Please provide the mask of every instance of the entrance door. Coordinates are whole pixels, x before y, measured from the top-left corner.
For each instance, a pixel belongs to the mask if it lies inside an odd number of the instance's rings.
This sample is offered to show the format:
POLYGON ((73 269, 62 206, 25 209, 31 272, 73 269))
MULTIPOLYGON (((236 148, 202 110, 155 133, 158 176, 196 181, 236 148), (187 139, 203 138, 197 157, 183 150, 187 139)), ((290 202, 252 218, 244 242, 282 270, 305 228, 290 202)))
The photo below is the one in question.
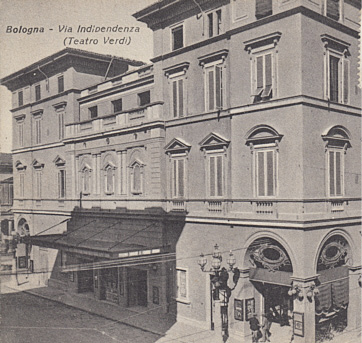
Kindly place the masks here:
POLYGON ((265 313, 270 311, 272 315, 272 321, 281 325, 279 326, 289 325, 288 314, 288 310, 290 314, 293 310, 293 302, 290 296, 288 296, 288 287, 277 285, 265 284, 264 293, 264 309, 265 313))
POLYGON ((148 302, 147 281, 147 271, 130 268, 127 269, 128 301, 128 307, 137 306, 147 306, 148 302))

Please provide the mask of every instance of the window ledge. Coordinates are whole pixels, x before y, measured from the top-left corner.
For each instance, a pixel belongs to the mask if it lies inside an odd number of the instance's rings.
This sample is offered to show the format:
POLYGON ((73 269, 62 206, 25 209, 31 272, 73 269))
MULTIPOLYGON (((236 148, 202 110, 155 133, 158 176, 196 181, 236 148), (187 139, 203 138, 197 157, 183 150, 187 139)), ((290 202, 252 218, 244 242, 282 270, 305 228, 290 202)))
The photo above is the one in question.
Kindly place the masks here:
POLYGON ((191 301, 187 300, 189 299, 176 298, 175 301, 181 303, 189 305, 191 304, 191 301))

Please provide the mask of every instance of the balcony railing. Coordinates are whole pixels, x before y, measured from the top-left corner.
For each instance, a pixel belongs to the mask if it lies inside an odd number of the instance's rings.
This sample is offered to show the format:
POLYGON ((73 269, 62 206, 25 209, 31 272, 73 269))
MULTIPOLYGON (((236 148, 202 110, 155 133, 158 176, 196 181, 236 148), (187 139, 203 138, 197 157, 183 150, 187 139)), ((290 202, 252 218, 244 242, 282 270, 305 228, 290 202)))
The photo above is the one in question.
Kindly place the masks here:
POLYGON ((162 102, 155 102, 145 106, 118 113, 96 118, 91 120, 66 125, 66 138, 70 138, 80 136, 101 132, 106 132, 112 130, 125 128, 139 124, 153 121, 162 118, 162 102))

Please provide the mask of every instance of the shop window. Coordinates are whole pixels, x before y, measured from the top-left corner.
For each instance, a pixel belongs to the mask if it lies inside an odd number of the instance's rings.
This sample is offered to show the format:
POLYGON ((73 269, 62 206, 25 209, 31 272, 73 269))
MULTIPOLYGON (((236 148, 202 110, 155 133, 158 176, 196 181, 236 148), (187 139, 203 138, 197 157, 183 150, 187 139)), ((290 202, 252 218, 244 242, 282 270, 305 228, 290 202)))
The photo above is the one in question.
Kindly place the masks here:
POLYGON ((60 93, 64 92, 64 76, 62 75, 63 76, 59 76, 58 79, 58 93, 60 93))
POLYGON ((93 119, 98 117, 98 110, 97 106, 92 106, 94 107, 90 107, 89 110, 88 108, 89 114, 90 119, 93 119))
POLYGON ((172 48, 172 50, 176 50, 182 48, 184 45, 184 30, 183 25, 180 25, 171 29, 172 48))
POLYGON ((255 11, 255 15, 257 19, 259 19, 272 15, 273 11, 272 10, 272 6, 273 0, 255 0, 255 6, 256 4, 255 11))
POLYGON ((41 99, 41 89, 40 84, 39 84, 35 86, 35 101, 37 101, 41 99))
POLYGON ((114 101, 112 101, 112 107, 113 113, 117 113, 122 111, 122 99, 118 99, 114 101))
POLYGON ((150 104, 151 100, 150 99, 150 91, 144 91, 146 92, 139 93, 138 96, 138 105, 140 106, 144 106, 150 104))

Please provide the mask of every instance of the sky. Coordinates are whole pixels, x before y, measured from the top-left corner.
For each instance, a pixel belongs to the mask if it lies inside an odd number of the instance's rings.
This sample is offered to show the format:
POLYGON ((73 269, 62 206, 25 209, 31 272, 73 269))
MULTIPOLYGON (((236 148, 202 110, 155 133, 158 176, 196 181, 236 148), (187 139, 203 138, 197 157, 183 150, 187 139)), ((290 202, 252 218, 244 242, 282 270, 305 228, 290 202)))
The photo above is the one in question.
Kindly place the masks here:
MULTIPOLYGON (((149 62, 153 55, 152 31, 144 24, 133 19, 132 14, 158 1, 155 0, 20 0, 0 0, 0 79, 66 47, 70 47, 149 62), (127 45, 111 45, 102 43, 104 36, 116 39, 124 37, 122 33, 91 33, 85 34, 76 32, 78 25, 89 27, 90 25, 101 26, 138 26, 141 31, 126 34, 131 37, 131 43, 127 45), (98 39, 98 44, 78 45, 64 45, 64 38, 70 36, 80 39, 88 37, 98 39), (44 29, 44 33, 15 33, 21 26, 28 29, 36 27, 44 29), (60 27, 72 27, 72 32, 60 31, 60 27)), ((0 152, 11 152, 12 147, 11 126, 11 94, 4 86, 0 86, 0 152)))

